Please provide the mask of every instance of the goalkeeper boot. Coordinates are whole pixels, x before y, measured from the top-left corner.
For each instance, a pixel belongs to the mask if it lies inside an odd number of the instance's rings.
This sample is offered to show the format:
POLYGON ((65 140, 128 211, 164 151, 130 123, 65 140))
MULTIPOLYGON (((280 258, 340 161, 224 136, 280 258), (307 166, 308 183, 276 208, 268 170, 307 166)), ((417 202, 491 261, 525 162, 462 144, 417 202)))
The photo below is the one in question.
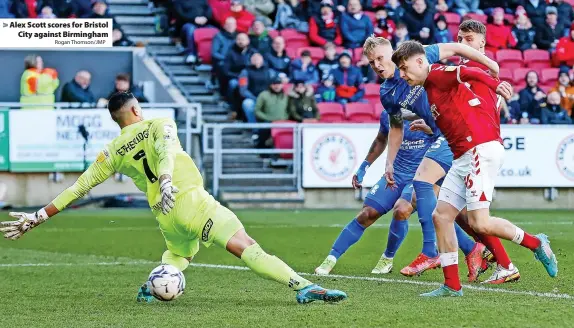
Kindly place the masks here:
POLYGON ((391 258, 386 258, 383 254, 375 267, 371 272, 373 274, 387 274, 391 272, 393 267, 393 259, 391 258))
POLYGON ((459 291, 457 291, 452 289, 444 285, 433 291, 426 293, 420 294, 420 296, 425 297, 458 297, 463 296, 463 292, 461 288, 459 291))
POLYGON ((539 239, 541 243, 539 247, 534 250, 534 254, 536 259, 540 261, 544 266, 548 274, 552 277, 556 277, 558 272, 557 260, 555 255, 550 247, 550 243, 547 236, 544 234, 539 234, 534 237, 539 239))
POLYGON ((315 274, 320 275, 329 275, 329 274, 332 270, 336 264, 337 260, 333 255, 329 255, 322 263, 320 266, 315 269, 315 274))
POLYGON ((148 285, 148 281, 139 288, 137 298, 136 297, 137 302, 141 302, 150 303, 154 298, 151 293, 148 285))
POLYGON ((316 284, 312 284, 298 291, 296 297, 298 304, 304 304, 316 301, 323 301, 329 303, 335 303, 343 300, 347 298, 346 293, 338 290, 332 290, 323 288, 316 284))

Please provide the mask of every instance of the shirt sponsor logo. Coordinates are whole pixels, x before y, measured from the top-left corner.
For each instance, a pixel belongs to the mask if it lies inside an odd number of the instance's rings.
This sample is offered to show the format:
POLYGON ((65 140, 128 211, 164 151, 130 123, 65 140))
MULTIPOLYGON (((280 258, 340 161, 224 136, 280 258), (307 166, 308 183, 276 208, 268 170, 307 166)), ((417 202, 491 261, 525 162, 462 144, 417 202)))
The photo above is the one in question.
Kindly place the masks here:
POLYGON ((116 153, 121 156, 123 156, 130 151, 134 149, 140 142, 149 137, 149 132, 147 129, 142 132, 138 133, 132 140, 126 143, 116 150, 116 153))
POLYGON ((322 136, 315 143, 311 149, 312 156, 311 159, 311 165, 316 174, 328 181, 340 181, 350 177, 356 165, 357 160, 357 156, 355 147, 350 139, 343 135, 330 133, 322 136))
POLYGON ((210 231, 213 226, 213 221, 210 219, 208 219, 202 231, 202 240, 203 242, 207 242, 209 239, 209 235, 210 231))
POLYGON ((566 178, 570 180, 574 181, 574 133, 561 141, 558 146, 556 154, 556 163, 559 170, 562 175, 566 178))

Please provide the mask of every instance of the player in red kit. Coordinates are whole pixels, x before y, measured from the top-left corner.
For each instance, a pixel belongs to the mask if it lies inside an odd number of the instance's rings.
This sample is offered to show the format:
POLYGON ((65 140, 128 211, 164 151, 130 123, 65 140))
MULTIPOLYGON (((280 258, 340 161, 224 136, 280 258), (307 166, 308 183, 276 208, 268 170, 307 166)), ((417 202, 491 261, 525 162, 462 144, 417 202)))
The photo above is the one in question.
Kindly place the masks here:
POLYGON ((556 257, 552 251, 547 236, 543 234, 531 235, 506 220, 490 216, 489 209, 494 189, 494 182, 502 163, 504 152, 500 135, 500 127, 494 92, 508 99, 512 96, 512 88, 508 83, 496 80, 480 69, 461 66, 429 65, 423 46, 417 41, 405 41, 393 54, 392 59, 399 69, 401 77, 411 86, 424 86, 437 125, 444 135, 454 155, 454 161, 444 181, 439 194, 437 206, 433 214, 441 265, 445 278, 445 284, 436 290, 420 295, 433 297, 442 296, 462 296, 462 288, 458 272, 458 263, 457 242, 453 223, 457 215, 466 207, 467 211, 468 223, 475 232, 510 240, 532 250, 535 256, 544 266, 550 276, 555 277, 558 272, 556 257), (478 92, 487 88, 477 88, 471 91, 470 84, 488 86, 488 92, 478 92))

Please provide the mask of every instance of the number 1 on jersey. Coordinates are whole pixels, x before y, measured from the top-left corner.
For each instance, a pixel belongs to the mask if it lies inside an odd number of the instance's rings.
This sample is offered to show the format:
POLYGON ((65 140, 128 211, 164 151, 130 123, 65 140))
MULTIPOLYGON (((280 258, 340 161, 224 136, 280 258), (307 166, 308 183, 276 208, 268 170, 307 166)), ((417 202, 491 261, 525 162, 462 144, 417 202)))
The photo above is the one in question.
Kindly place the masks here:
POLYGON ((143 165, 145 173, 147 177, 151 183, 155 183, 158 179, 155 175, 151 170, 148 163, 144 149, 139 151, 133 157, 134 160, 138 160, 143 159, 143 165))

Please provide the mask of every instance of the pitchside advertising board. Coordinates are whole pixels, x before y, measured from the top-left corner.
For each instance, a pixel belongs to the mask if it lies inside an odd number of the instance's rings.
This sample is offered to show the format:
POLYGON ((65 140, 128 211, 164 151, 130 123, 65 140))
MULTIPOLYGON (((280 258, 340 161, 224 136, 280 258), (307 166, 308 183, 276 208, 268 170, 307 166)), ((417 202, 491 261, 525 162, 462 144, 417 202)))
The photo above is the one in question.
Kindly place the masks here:
MULTIPOLYGON (((101 149, 114 138, 120 134, 120 128, 111 118, 107 110, 97 109, 81 109, 77 110, 13 110, 9 112, 9 139, 10 172, 53 172, 84 171, 84 139, 79 131, 79 126, 83 124, 90 135, 86 150, 86 162, 92 163, 101 149)), ((144 109, 144 118, 149 119, 164 117, 174 118, 174 109, 144 109)), ((2 133, 0 128, 0 168, 1 164, 3 144, 2 133)), ((0 125, 1 121, 3 111, 0 111, 0 125)))
MULTIPOLYGON (((501 131, 506 151, 503 165, 496 182, 497 187, 574 187, 574 126, 503 126, 501 131)), ((359 127, 345 126, 322 126, 315 125, 303 127, 303 188, 350 188, 352 177, 364 159, 378 131, 378 125, 363 125, 359 127)), ((383 176, 386 157, 386 151, 369 169, 364 179, 364 186, 371 187, 383 176)))

